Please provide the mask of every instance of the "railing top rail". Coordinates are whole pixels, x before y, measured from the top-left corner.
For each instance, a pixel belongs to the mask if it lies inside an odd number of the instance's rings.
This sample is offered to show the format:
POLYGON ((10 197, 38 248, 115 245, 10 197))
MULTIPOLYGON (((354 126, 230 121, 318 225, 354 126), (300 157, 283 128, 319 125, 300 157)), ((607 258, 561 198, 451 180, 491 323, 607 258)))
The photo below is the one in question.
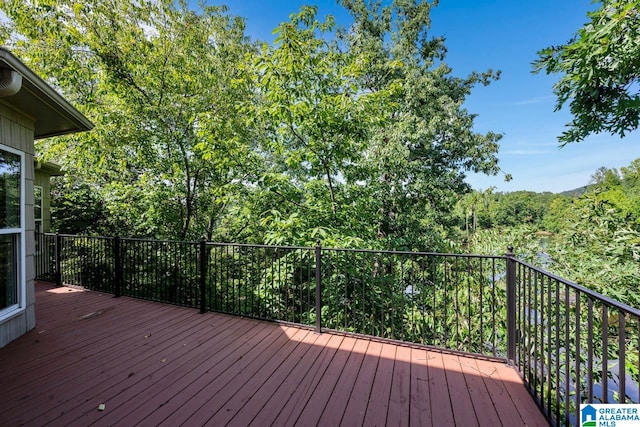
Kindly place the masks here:
MULTIPOLYGON (((505 256, 499 255, 461 254, 450 253, 419 251, 400 251, 377 249, 363 249, 322 247, 323 251, 345 252, 368 253, 394 255, 431 256, 439 256, 465 258, 505 259, 505 256)), ((263 248, 268 249, 303 250, 315 251, 315 247, 309 246, 295 246, 279 245, 257 244, 222 242, 204 241, 207 246, 225 246, 263 248)), ((145 242, 171 243, 188 244, 200 244, 199 241, 166 240, 142 238, 128 238, 120 237, 121 240, 145 242)), ((62 237, 81 237, 103 239, 112 239, 115 237, 87 236, 67 234, 57 234, 62 237)), ((42 234, 55 236, 57 233, 42 233, 42 234)))
POLYGON ((45 235, 54 237, 56 236, 68 238, 83 238, 87 239, 110 240, 114 240, 116 237, 123 241, 147 242, 152 243, 175 244, 192 244, 196 245, 200 242, 191 241, 169 240, 165 240, 145 238, 137 238, 114 236, 109 237, 103 236, 82 235, 78 235, 61 233, 40 233, 45 235))
POLYGON ((314 247, 298 246, 273 245, 259 244, 249 244, 217 242, 204 242, 209 246, 225 246, 246 247, 272 249, 300 250, 307 250, 312 251, 316 249, 314 247))
POLYGON ((527 262, 514 257, 514 261, 524 266, 548 277, 554 280, 564 284, 592 298, 600 301, 609 306, 636 317, 640 319, 640 310, 596 292, 585 287, 556 275, 533 265, 527 262))
POLYGON ((447 257, 470 258, 500 259, 505 259, 505 256, 497 255, 464 254, 445 253, 435 252, 402 251, 385 250, 365 249, 334 248, 327 248, 323 247, 322 250, 325 251, 348 252, 367 253, 385 254, 394 255, 402 255, 425 256, 438 256, 447 257))
MULTIPOLYGON (((435 252, 401 251, 386 250, 366 249, 338 248, 328 247, 322 247, 323 251, 345 252, 366 253, 398 255, 429 256, 442 256, 451 257, 474 258, 504 259, 504 256, 488 255, 466 254, 441 253, 435 252)), ((306 250, 313 251, 316 247, 304 246, 265 245, 263 244, 244 244, 236 243, 214 242, 206 242, 207 245, 216 246, 256 247, 259 248, 282 249, 306 250)))
POLYGON ((172 244, 194 245, 198 245, 200 242, 193 241, 179 240, 164 240, 158 239, 142 238, 120 237, 120 241, 140 242, 149 243, 172 244))
POLYGON ((79 238, 86 239, 107 240, 112 240, 115 238, 113 237, 101 236, 79 235, 70 234, 54 233, 40 233, 42 234, 53 237, 58 236, 64 238, 79 238))

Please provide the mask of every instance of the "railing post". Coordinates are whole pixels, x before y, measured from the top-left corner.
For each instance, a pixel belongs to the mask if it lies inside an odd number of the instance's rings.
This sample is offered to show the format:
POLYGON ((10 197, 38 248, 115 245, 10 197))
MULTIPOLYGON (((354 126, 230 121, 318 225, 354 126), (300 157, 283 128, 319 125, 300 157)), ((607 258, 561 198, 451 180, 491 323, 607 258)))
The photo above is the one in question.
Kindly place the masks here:
POLYGON ((61 261, 61 238, 58 232, 55 236, 55 281, 57 287, 62 287, 61 261))
POLYGON ((316 313, 315 332, 317 333, 321 333, 321 312, 322 308, 321 289, 321 250, 320 241, 318 241, 315 250, 315 271, 316 293, 316 305, 315 309, 316 313))
POLYGON ((200 313, 202 314, 206 313, 206 278, 208 259, 207 253, 206 242, 204 237, 199 244, 200 254, 200 270, 199 279, 200 301, 200 313))
POLYGON ((506 286, 507 308, 507 357, 509 364, 514 364, 516 359, 516 276, 516 270, 515 255, 513 252, 513 247, 509 246, 507 249, 506 258, 506 286))
POLYGON ((113 245, 114 267, 115 271, 114 278, 115 281, 114 286, 114 297, 121 297, 122 275, 122 259, 120 239, 118 236, 115 236, 113 240, 113 245))

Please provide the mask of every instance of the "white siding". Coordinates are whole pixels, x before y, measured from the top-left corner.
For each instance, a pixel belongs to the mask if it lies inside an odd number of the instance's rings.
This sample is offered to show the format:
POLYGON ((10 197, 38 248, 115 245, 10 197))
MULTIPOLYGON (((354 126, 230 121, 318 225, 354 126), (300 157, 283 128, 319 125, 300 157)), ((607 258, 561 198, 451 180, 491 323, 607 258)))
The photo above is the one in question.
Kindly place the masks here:
POLYGON ((0 144, 16 149, 25 153, 24 165, 25 183, 25 206, 26 260, 24 260, 26 267, 26 309, 12 317, 0 323, 0 348, 11 341, 35 327, 34 265, 33 258, 34 253, 33 234, 34 230, 33 207, 34 200, 33 196, 34 174, 34 121, 20 113, 0 103, 0 144))

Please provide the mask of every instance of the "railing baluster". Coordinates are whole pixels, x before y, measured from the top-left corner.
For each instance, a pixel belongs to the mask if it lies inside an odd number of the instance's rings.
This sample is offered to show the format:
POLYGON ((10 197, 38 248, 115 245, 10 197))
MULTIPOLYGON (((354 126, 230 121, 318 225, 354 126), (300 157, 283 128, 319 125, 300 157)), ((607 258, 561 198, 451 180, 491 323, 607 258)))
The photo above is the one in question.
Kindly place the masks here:
POLYGON ((464 320, 461 321, 465 304, 463 292, 464 292, 464 287, 461 282, 462 282, 463 272, 460 265, 460 257, 453 255, 454 265, 455 298, 455 325, 456 329, 455 333, 456 339, 455 341, 456 345, 455 350, 462 350, 464 343, 463 336, 462 338, 463 330, 460 325, 464 323, 464 320))
POLYGON ((570 359, 570 348, 569 350, 570 336, 570 298, 569 289, 565 283, 564 290, 565 315, 564 319, 565 333, 563 343, 564 341, 565 367, 565 387, 564 404, 565 424, 569 426, 570 414, 570 387, 571 381, 570 372, 571 368, 570 359))
POLYGON ((61 258, 61 236, 56 233, 55 238, 55 282, 58 287, 62 286, 61 258))
POLYGON ((507 300, 506 304, 507 314, 507 358, 511 364, 516 362, 516 273, 513 248, 509 246, 506 256, 506 288, 507 300))
POLYGON ((594 357, 593 344, 593 299, 589 297, 588 302, 587 327, 588 331, 588 335, 587 344, 588 348, 587 353, 587 393, 588 403, 593 403, 593 361, 594 357))
POLYGON ((545 304, 545 282, 543 274, 536 273, 539 278, 540 288, 539 292, 540 296, 540 305, 538 306, 540 323, 540 334, 539 338, 540 348, 538 355, 539 357, 540 371, 539 392, 540 400, 544 402, 545 396, 545 382, 547 378, 545 372, 545 368, 548 369, 544 360, 545 356, 545 323, 546 319, 545 314, 545 309, 548 309, 549 301, 545 304))
POLYGON ((322 263, 322 252, 320 242, 318 242, 315 249, 315 276, 316 298, 315 304, 316 316, 315 329, 316 333, 322 333, 322 322, 321 318, 322 306, 322 293, 321 289, 322 281, 321 273, 322 263))
POLYGON ((492 328, 492 339, 493 355, 495 356, 497 353, 497 338, 496 317, 496 313, 498 309, 496 298, 496 287, 497 283, 496 274, 496 260, 492 258, 492 280, 491 287, 492 299, 491 306, 492 328))
POLYGON ((626 403, 626 323, 625 314, 619 311, 618 312, 618 317, 619 321, 618 328, 619 329, 618 336, 618 354, 619 376, 619 385, 618 389, 619 399, 619 403, 623 404, 626 403))
POLYGON ((235 252, 235 247, 231 246, 226 246, 225 261, 225 311, 233 313, 235 310, 235 298, 234 281, 232 277, 231 277, 229 264, 234 261, 232 256, 235 252), (230 299, 229 292, 229 288, 231 288, 231 297, 230 299), (229 307, 230 301, 231 299, 231 310, 229 307), (232 255, 229 254, 229 251, 231 251, 232 255))
MULTIPOLYGON (((400 265, 400 284, 402 285, 393 291, 399 291, 400 295, 394 297, 399 298, 401 306, 400 309, 400 313, 406 313, 405 304, 405 292, 407 281, 406 279, 405 264, 402 260, 397 260, 394 256, 394 263, 398 262, 400 265)), ((401 329, 402 334, 401 338, 395 337, 404 341, 406 338, 405 334, 406 326, 404 323, 404 316, 401 314, 397 316, 403 320, 400 321, 402 326, 401 329)))
POLYGON ((538 350, 537 346, 538 330, 538 323, 537 314, 538 306, 537 289, 534 275, 532 270, 527 270, 526 277, 527 288, 529 292, 529 305, 527 308, 527 314, 528 318, 527 323, 529 326, 527 329, 527 340, 528 344, 527 359, 527 365, 529 369, 529 384, 533 384, 534 389, 536 386, 537 370, 536 353, 538 350))
POLYGON ((450 343, 449 338, 450 334, 449 321, 448 322, 449 316, 448 309, 453 300, 454 299, 449 297, 450 293, 450 288, 449 286, 452 280, 452 268, 450 268, 450 262, 448 258, 444 258, 442 262, 443 266, 442 283, 441 283, 443 295, 444 295, 443 306, 444 315, 442 319, 443 327, 442 346, 449 349, 450 343))
POLYGON ((581 389, 581 349, 580 345, 581 323, 581 317, 580 313, 581 305, 581 296, 577 291, 575 295, 576 300, 575 307, 576 318, 575 345, 575 359, 576 357, 575 366, 575 413, 576 421, 580 419, 581 389))
POLYGON ((114 261, 114 281, 115 297, 121 297, 122 275, 122 262, 120 242, 120 238, 117 236, 113 239, 114 261))
POLYGON ((431 288, 433 296, 433 301, 432 310, 433 327, 432 331, 433 331, 434 340, 433 345, 437 345, 439 336, 438 332, 437 323, 437 314, 439 311, 437 305, 437 266, 435 257, 430 257, 431 261, 431 275, 432 279, 431 288))
POLYGON ((480 321, 480 334, 479 349, 484 349, 485 345, 484 326, 483 324, 485 312, 484 311, 483 299, 486 285, 483 272, 484 259, 479 259, 479 265, 478 282, 480 287, 479 291, 480 321))
POLYGON ((608 403, 608 308, 606 304, 603 304, 602 313, 603 322, 602 329, 602 403, 608 403))
POLYGON ((551 417, 551 410, 552 406, 551 404, 552 392, 555 387, 553 381, 553 376, 552 374, 554 365, 552 358, 552 351, 553 347, 552 342, 552 325, 553 321, 552 317, 553 313, 552 288, 553 280, 549 277, 547 281, 547 360, 548 358, 547 374, 548 378, 547 383, 548 390, 547 391, 547 402, 545 414, 549 417, 551 417))
POLYGON ((199 243, 200 257, 199 285, 200 297, 200 311, 203 315, 206 311, 206 281, 208 260, 207 253, 207 247, 204 239, 199 243))
POLYGON ((366 308, 367 304, 366 297, 367 293, 366 290, 367 288, 366 283, 368 274, 367 273, 365 266, 369 265, 369 263, 364 261, 367 259, 364 255, 360 259, 359 264, 361 264, 363 268, 360 269, 361 273, 360 277, 361 285, 361 292, 360 299, 361 303, 360 322, 359 330, 364 334, 367 334, 366 330, 367 320, 366 316, 367 310, 366 308))
POLYGON ((559 423, 560 417, 560 354, 560 331, 561 327, 560 318, 560 293, 559 289, 560 285, 559 281, 555 280, 555 288, 556 292, 555 299, 555 329, 556 369, 555 376, 556 380, 555 393, 555 411, 556 419, 559 423))

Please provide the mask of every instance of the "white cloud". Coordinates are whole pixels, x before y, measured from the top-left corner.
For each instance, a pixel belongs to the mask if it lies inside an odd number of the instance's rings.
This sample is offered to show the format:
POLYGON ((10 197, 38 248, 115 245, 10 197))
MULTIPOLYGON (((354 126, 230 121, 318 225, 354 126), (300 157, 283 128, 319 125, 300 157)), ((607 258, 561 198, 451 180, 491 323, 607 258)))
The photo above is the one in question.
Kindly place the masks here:
POLYGON ((519 101, 514 101, 511 105, 521 106, 526 105, 530 105, 544 103, 555 99, 555 97, 551 95, 547 95, 543 96, 539 96, 519 101))
POLYGON ((523 156, 535 155, 546 154, 549 152, 544 150, 528 149, 515 149, 513 150, 508 150, 502 151, 501 150, 500 155, 523 156))

